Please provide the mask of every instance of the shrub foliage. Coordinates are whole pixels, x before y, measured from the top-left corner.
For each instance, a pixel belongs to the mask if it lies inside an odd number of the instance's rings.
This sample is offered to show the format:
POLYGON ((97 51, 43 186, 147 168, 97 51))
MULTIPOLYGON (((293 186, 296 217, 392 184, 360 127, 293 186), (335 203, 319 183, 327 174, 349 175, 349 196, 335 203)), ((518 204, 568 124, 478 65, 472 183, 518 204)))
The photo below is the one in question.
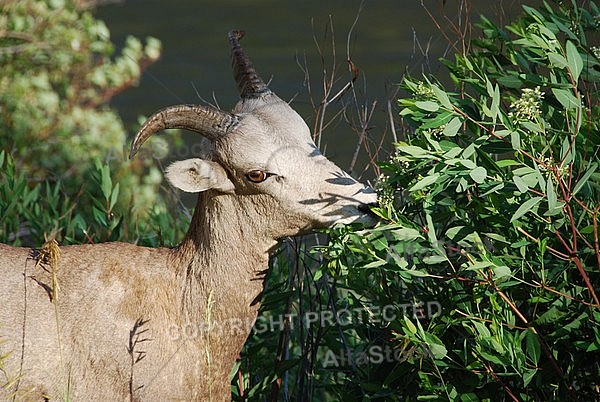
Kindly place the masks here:
POLYGON ((469 50, 442 61, 450 73, 451 89, 432 77, 422 79, 408 78, 401 84, 408 94, 399 100, 403 120, 410 128, 388 162, 381 163, 382 173, 378 185, 382 223, 376 228, 357 232, 347 228, 331 231, 329 245, 320 248, 326 261, 311 275, 306 258, 266 295, 264 322, 282 330, 270 338, 266 332, 250 339, 246 363, 254 386, 246 396, 279 394, 282 400, 497 400, 532 401, 595 400, 599 398, 600 358, 600 255, 598 224, 600 202, 598 73, 600 50, 593 46, 600 22, 599 10, 593 3, 581 8, 573 1, 535 9, 524 5, 521 17, 503 29, 484 17, 480 22, 481 36, 471 42, 469 50), (277 348, 280 362, 262 372, 265 362, 253 363, 258 347, 277 348))
MULTIPOLYGON (((120 117, 108 103, 113 96, 126 89, 137 84, 144 69, 159 58, 162 44, 156 38, 148 38, 145 45, 135 37, 128 37, 123 49, 119 52, 111 41, 109 30, 103 22, 98 20, 76 0, 21 1, 8 0, 0 2, 0 147, 12 155, 16 167, 30 181, 61 181, 72 195, 78 194, 85 198, 91 193, 101 196, 86 178, 95 170, 95 160, 106 160, 111 151, 119 150, 120 162, 126 162, 122 151, 127 135, 120 117)), ((121 183, 120 205, 134 204, 139 209, 149 208, 155 202, 158 185, 161 180, 160 172, 154 166, 146 173, 142 165, 149 167, 148 163, 124 164, 112 162, 111 170, 121 183)))
MULTIPOLYGON (((401 115, 413 130, 398 145, 390 161, 381 165, 385 173, 379 180, 381 206, 377 211, 387 224, 358 233, 337 232, 331 244, 323 250, 329 259, 326 270, 341 278, 353 291, 335 301, 338 307, 368 302, 381 306, 395 305, 397 319, 361 328, 360 346, 375 345, 382 336, 395 348, 413 348, 428 352, 388 366, 384 374, 374 365, 348 370, 346 388, 339 395, 357 394, 427 400, 596 400, 600 394, 600 257, 598 218, 600 207, 599 133, 599 50, 592 44, 600 23, 598 8, 591 2, 585 9, 565 1, 556 7, 527 8, 517 21, 502 29, 483 17, 480 24, 483 35, 472 42, 470 50, 445 61, 455 88, 449 90, 433 79, 408 79, 402 84, 410 95, 400 100, 401 115), (443 307, 440 315, 427 311, 434 301, 443 307), (407 302, 417 307, 414 311, 404 309, 407 302)), ((344 348, 359 347, 348 340, 344 348)))

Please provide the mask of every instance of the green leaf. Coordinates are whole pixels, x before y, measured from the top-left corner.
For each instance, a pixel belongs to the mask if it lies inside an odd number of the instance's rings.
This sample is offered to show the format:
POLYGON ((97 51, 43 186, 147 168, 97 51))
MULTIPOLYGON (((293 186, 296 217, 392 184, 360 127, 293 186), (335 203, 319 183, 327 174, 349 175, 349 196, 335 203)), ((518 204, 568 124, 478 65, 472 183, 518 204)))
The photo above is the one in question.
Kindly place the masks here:
POLYGON ((487 173, 486 169, 480 166, 470 171, 469 175, 476 183, 480 184, 484 182, 486 177, 487 177, 487 173))
POLYGON ((409 192, 413 192, 424 188, 430 186, 430 185, 435 183, 440 176, 439 172, 433 174, 425 177, 419 181, 408 190, 409 192))
POLYGON ((523 121, 525 122, 521 122, 522 127, 533 133, 542 133, 544 132, 544 128, 540 126, 540 125, 530 121, 523 121))
POLYGON ((525 369, 525 371, 523 374, 523 383, 526 388, 528 385, 534 377, 537 372, 537 369, 525 369))
POLYGON ((429 128, 437 128, 448 123, 451 119, 455 117, 455 114, 450 112, 442 112, 433 117, 434 118, 429 118, 420 125, 419 128, 421 131, 425 130, 429 128))
POLYGON ((520 150, 521 148, 521 144, 520 135, 519 133, 515 131, 511 131, 510 134, 511 144, 512 148, 516 150, 520 150))
POLYGON ((474 393, 469 393, 465 394, 461 394, 460 397, 461 398, 460 401, 463 402, 479 402, 480 400, 476 394, 474 393))
POLYGON ((439 106, 436 102, 430 101, 416 101, 415 104, 416 107, 422 110, 433 112, 439 110, 439 106))
POLYGON ((448 137, 454 137, 462 126, 462 122, 459 117, 454 117, 446 126, 443 131, 443 135, 447 136, 448 137))
POLYGON ((496 119, 499 114, 500 116, 500 90, 498 85, 497 83, 494 87, 494 92, 492 98, 492 103, 490 107, 490 112, 491 110, 493 122, 496 122, 496 119))
POLYGON ((405 325, 407 330, 413 335, 417 333, 417 329, 416 327, 411 321, 408 317, 404 316, 405 325))
POLYGON ((509 277, 512 275, 510 268, 504 265, 501 266, 495 265, 493 267, 493 274, 494 279, 500 279, 504 278, 509 277))
POLYGON ((529 188, 526 182, 519 176, 514 175, 513 177, 513 181, 520 193, 526 193, 529 189, 529 188))
POLYGON ((430 275, 425 272, 413 269, 408 269, 410 270, 403 270, 403 273, 409 274, 410 276, 419 277, 427 277, 430 275))
MULTIPOLYGON (((316 283, 318 281, 322 278, 323 274, 323 270, 321 269, 317 269, 314 274, 313 279, 316 283)), ((386 262, 384 261, 383 261, 384 263, 386 262)))
POLYGON ((101 176, 101 190, 104 197, 107 201, 109 199, 112 191, 112 179, 111 181, 109 166, 107 165, 103 165, 100 170, 101 176))
POLYGON ((410 228, 399 228, 401 229, 396 229, 391 231, 391 233, 394 237, 396 240, 405 241, 412 241, 417 239, 421 239, 423 238, 419 232, 418 230, 410 228))
MULTIPOLYGON (((546 188, 546 182, 543 175, 542 175, 538 165, 537 162, 534 166, 535 172, 535 176, 540 186, 540 189, 543 190, 546 188)), ((534 186, 529 186, 532 187, 534 186)))
POLYGON ((500 96, 499 87, 497 83, 494 87, 487 77, 486 78, 486 85, 488 96, 493 100, 489 109, 487 107, 487 102, 482 102, 482 108, 485 115, 492 118, 495 123, 496 118, 499 113, 500 100, 500 96))
POLYGON ((429 240, 430 243, 434 248, 439 246, 438 240, 436 234, 435 226, 434 224, 432 215, 429 213, 427 213, 425 219, 426 217, 427 227, 427 236, 429 240))
POLYGON ((574 81, 577 82, 583 68, 583 60, 577 49, 576 45, 571 41, 567 41, 566 46, 566 56, 568 67, 571 72, 573 76, 574 81))
POLYGON ((397 149, 399 151, 414 157, 426 156, 430 156, 430 152, 423 148, 416 146, 404 144, 400 143, 402 144, 398 144, 397 149))
POLYGON ((571 90, 562 89, 556 88, 552 88, 552 92, 556 98, 561 104, 565 109, 569 110, 575 108, 581 108, 580 99, 574 96, 571 90))
POLYGON ((573 159, 573 151, 574 151, 571 145, 571 140, 572 139, 567 136, 565 136, 562 143, 561 150, 561 154, 560 159, 563 166, 571 163, 573 159))
POLYGON ((553 66, 558 68, 561 69, 565 68, 567 65, 567 61, 564 56, 560 55, 562 54, 552 52, 547 55, 550 62, 553 66))
POLYGON ((519 88, 523 85, 523 81, 516 73, 510 72, 509 71, 509 75, 504 75, 498 78, 497 82, 501 85, 508 88, 519 88))
POLYGON ((447 350, 442 341, 434 334, 428 332, 424 332, 424 339, 429 352, 433 355, 435 359, 443 359, 447 354, 447 350))
POLYGON ((492 363, 496 364, 500 366, 507 366, 508 361, 507 361, 500 356, 497 356, 493 354, 483 351, 481 351, 480 354, 484 359, 492 363))
POLYGON ((119 184, 121 183, 116 183, 115 187, 113 188, 112 193, 110 199, 109 205, 111 210, 113 209, 118 199, 119 191, 119 184))
POLYGON ((487 268, 494 265, 491 261, 478 261, 480 262, 475 262, 475 263, 469 266, 468 266, 467 270, 472 271, 476 271, 482 269, 487 268))
POLYGON ((438 264, 440 263, 449 261, 447 257, 444 255, 439 254, 441 255, 433 255, 425 257, 422 259, 423 263, 430 265, 438 264))
POLYGON ((576 195, 587 182, 592 175, 596 170, 598 166, 598 164, 594 162, 590 166, 586 172, 573 188, 572 195, 576 195))
POLYGON ((462 153, 463 158, 467 159, 476 152, 475 149, 475 147, 473 143, 471 143, 464 149, 463 154, 462 153))
POLYGON ((486 76, 486 86, 487 92, 490 98, 491 96, 492 98, 494 91, 494 89, 492 84, 490 80, 486 76))
POLYGON ((547 185, 546 192, 548 204, 548 208, 549 210, 553 210, 556 208, 557 204, 557 197, 551 177, 548 177, 548 179, 546 183, 547 185))
POLYGON ((525 336, 526 346, 526 350, 527 354, 537 366, 541 355, 541 349, 539 341, 537 335, 530 330, 526 330, 525 336))
POLYGON ((469 184, 467 180, 465 178, 461 177, 460 178, 457 185, 456 190, 457 193, 461 193, 465 191, 469 188, 469 184))
POLYGON ((484 338, 488 338, 492 335, 491 334, 489 330, 485 325, 485 324, 480 322, 476 320, 472 320, 471 322, 475 327, 480 337, 484 338))
POLYGON ((450 109, 453 109, 453 106, 446 92, 442 90, 437 86, 434 84, 432 84, 431 87, 433 91, 435 96, 443 107, 450 109))
POLYGON ((469 159, 462 159, 458 161, 462 164, 462 165, 468 169, 475 169, 477 166, 474 162, 469 159))
MULTIPOLYGON (((387 260, 376 260, 362 266, 361 268, 366 269, 370 269, 379 267, 384 265, 387 264, 387 260)), ((321 271, 320 270, 315 273, 315 277, 314 279, 315 281, 319 279, 322 275, 321 271), (321 273, 318 278, 317 277, 317 273, 321 273)))
POLYGON ((92 211, 95 221, 103 226, 107 226, 108 223, 106 217, 105 213, 99 209, 95 207, 93 207, 92 211))
POLYGON ((443 156, 444 159, 453 159, 457 157, 463 150, 462 148, 457 146, 457 147, 450 148, 443 156))
POLYGON ((510 220, 510 222, 513 222, 521 217, 534 208, 543 198, 544 197, 533 197, 525 202, 519 207, 510 220))

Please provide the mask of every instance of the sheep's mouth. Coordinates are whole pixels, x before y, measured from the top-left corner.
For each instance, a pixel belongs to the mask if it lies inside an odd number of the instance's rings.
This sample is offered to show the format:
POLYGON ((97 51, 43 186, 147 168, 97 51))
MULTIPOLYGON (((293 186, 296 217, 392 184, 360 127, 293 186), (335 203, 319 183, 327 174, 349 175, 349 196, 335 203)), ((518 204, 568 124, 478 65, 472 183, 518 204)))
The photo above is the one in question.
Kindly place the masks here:
POLYGON ((360 204, 356 206, 348 206, 343 208, 347 213, 332 222, 331 227, 334 227, 339 225, 356 224, 360 224, 365 227, 371 227, 375 226, 379 222, 379 218, 376 214, 371 211, 373 207, 378 205, 374 203, 372 204, 360 204))

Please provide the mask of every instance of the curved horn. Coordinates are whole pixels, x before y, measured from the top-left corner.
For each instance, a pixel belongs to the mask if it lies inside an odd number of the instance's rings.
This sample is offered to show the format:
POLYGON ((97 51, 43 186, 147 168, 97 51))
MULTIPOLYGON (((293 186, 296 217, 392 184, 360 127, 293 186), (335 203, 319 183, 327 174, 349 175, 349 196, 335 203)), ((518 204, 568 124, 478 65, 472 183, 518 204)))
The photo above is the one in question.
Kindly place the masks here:
POLYGON ((213 141, 228 133, 238 123, 238 116, 212 107, 200 105, 178 105, 165 108, 155 113, 150 117, 145 122, 138 132, 132 143, 130 151, 130 160, 135 155, 143 143, 152 135, 162 130, 172 128, 181 128, 190 130, 199 133, 204 136, 213 141))
POLYGON ((232 48, 232 65, 235 79, 242 99, 255 98, 262 96, 260 95, 271 93, 270 90, 260 76, 259 77, 251 62, 240 45, 238 40, 242 39, 245 33, 243 30, 233 30, 228 33, 228 38, 232 48))

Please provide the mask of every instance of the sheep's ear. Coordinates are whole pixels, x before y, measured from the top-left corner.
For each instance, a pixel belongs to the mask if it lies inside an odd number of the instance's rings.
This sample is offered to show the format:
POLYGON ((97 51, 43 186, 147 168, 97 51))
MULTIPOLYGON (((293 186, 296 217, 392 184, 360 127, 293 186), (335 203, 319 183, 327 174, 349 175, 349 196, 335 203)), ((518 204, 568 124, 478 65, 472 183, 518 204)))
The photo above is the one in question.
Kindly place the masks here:
POLYGON ((199 159, 187 159, 189 160, 177 161, 170 165, 166 170, 165 174, 170 183, 174 186, 184 191, 193 193, 213 189, 226 193, 232 193, 234 190, 234 185, 229 179, 224 169, 216 162, 199 159))

